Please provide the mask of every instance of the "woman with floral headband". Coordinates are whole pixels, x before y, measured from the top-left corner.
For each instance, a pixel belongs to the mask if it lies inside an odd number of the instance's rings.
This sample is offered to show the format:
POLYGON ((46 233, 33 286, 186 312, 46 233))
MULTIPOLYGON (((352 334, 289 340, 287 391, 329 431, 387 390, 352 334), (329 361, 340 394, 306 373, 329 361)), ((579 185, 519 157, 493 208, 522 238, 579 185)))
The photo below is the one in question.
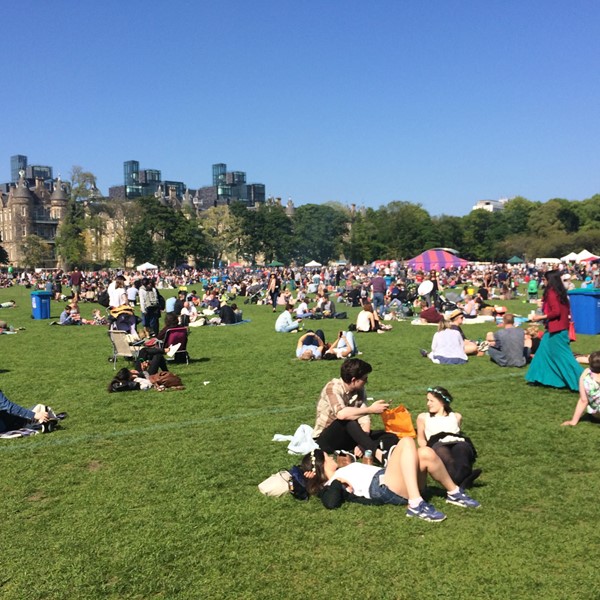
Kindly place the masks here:
POLYGON ((385 469, 372 465, 355 462, 340 468, 332 457, 319 448, 304 456, 301 466, 305 476, 307 492, 311 495, 319 495, 327 508, 338 508, 344 500, 373 504, 408 505, 406 516, 434 522, 444 521, 446 515, 422 499, 420 489, 425 487, 427 473, 447 490, 446 502, 467 508, 478 508, 481 504, 467 495, 452 480, 439 457, 429 448, 417 448, 412 438, 405 437, 401 439, 397 445, 390 450, 389 458, 385 469))
POLYGON ((427 404, 428 412, 419 414, 417 418, 417 440, 420 448, 428 447, 433 449, 443 462, 451 478, 463 489, 470 487, 481 472, 480 468, 473 470, 473 465, 477 456, 476 451, 470 439, 461 434, 462 415, 452 410, 451 404, 453 399, 450 393, 444 388, 440 386, 427 389, 427 404))

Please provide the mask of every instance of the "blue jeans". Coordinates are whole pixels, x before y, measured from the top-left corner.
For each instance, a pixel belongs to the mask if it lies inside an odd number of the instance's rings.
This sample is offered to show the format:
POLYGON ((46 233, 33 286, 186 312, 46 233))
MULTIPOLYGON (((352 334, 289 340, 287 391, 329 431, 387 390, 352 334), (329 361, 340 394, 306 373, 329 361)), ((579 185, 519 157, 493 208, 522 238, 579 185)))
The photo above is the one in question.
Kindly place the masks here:
POLYGON ((385 304, 384 295, 383 293, 373 293, 372 298, 373 309, 379 313, 381 315, 385 304))
POLYGON ((381 476, 385 473, 385 469, 380 469, 374 476, 369 488, 369 495, 373 500, 377 500, 385 504, 400 505, 404 505, 408 504, 408 500, 392 491, 384 484, 380 483, 381 476))

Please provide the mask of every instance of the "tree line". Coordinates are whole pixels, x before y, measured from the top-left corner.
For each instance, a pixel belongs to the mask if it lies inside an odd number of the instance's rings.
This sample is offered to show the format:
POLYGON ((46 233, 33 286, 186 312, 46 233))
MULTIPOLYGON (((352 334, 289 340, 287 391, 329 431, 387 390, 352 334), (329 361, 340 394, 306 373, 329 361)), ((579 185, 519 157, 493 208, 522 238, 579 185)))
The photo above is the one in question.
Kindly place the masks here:
MULTIPOLYGON (((419 204, 396 200, 383 206, 355 211, 339 203, 307 204, 297 207, 291 217, 279 203, 266 203, 251 211, 242 203, 214 207, 199 213, 179 211, 163 205, 154 196, 123 202, 94 198, 95 177, 79 168, 74 168, 71 197, 66 217, 58 230, 56 251, 66 264, 91 264, 98 255, 101 241, 110 226, 112 263, 118 265, 148 261, 171 267, 193 259, 197 265, 212 266, 226 260, 298 262, 302 264, 314 259, 323 264, 343 257, 356 265, 383 258, 408 259, 431 247, 447 247, 456 250, 460 256, 469 260, 504 262, 515 254, 530 261, 537 257, 556 257, 585 248, 593 252, 600 252, 600 194, 580 202, 557 198, 542 202, 517 197, 508 201, 502 211, 492 213, 479 209, 461 217, 445 215, 432 216, 419 204)), ((41 242, 26 240, 32 260, 39 260, 41 242)))

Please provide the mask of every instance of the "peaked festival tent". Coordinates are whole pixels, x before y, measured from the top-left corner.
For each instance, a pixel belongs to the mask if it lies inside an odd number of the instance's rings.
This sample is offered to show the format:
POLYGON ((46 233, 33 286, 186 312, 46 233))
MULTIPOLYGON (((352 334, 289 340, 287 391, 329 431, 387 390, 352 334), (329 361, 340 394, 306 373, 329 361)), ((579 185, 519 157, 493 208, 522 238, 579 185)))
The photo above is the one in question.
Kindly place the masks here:
POLYGON ((431 249, 424 252, 408 261, 408 265, 415 270, 429 270, 433 269, 438 270, 444 268, 467 266, 468 261, 452 254, 444 250, 431 249))
POLYGON ((136 267, 137 271, 155 270, 159 268, 158 267, 149 262, 144 262, 146 263, 141 264, 136 267))
POLYGON ((577 262, 582 262, 586 261, 593 260, 599 257, 584 249, 577 255, 577 262))
POLYGON ((576 261, 578 257, 578 254, 574 252, 570 252, 570 253, 564 256, 559 259, 563 262, 565 262, 576 261))
POLYGON ((521 264, 525 261, 523 259, 515 255, 507 261, 507 263, 512 264, 521 264))
POLYGON ((303 265, 306 267, 318 267, 322 266, 321 263, 318 262, 314 260, 313 260, 303 265))

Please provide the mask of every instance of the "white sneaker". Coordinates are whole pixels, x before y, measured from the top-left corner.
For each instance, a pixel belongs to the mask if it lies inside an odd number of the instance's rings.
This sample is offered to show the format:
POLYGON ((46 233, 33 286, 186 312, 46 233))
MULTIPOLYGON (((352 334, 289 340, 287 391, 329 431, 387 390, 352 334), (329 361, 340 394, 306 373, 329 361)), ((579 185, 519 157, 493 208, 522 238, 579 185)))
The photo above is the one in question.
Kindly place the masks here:
POLYGON ((169 350, 165 354, 170 358, 174 357, 174 356, 177 352, 181 346, 181 343, 177 343, 170 346, 169 350))

